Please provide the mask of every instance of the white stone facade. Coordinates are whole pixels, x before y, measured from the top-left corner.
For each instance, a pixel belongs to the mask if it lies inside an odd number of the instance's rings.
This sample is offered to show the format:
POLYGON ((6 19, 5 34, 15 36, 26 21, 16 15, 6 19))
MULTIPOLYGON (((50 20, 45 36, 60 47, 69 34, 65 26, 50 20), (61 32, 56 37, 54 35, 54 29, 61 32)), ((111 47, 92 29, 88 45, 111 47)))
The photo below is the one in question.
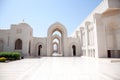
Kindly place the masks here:
POLYGON ((22 55, 27 57, 30 56, 34 57, 43 56, 53 56, 54 53, 60 54, 62 56, 86 56, 99 58, 114 57, 120 57, 120 13, 120 0, 103 0, 99 6, 86 18, 80 26, 76 29, 71 37, 68 37, 67 32, 67 28, 66 30, 65 26, 60 23, 57 22, 51 25, 48 30, 47 37, 33 37, 32 33, 33 33, 31 26, 26 23, 13 24, 10 29, 0 29, 0 51, 17 51, 21 52, 22 55))
POLYGON ((80 44, 77 38, 71 38, 67 36, 67 31, 65 27, 61 24, 57 22, 51 25, 48 30, 48 36, 44 38, 42 37, 33 37, 32 34, 33 31, 31 27, 27 23, 21 22, 23 23, 16 24, 12 24, 10 29, 1 29, 0 32, 0 51, 17 51, 21 52, 22 55, 27 57, 30 56, 36 57, 39 56, 52 56, 52 54, 53 54, 55 50, 53 48, 54 43, 58 44, 57 45, 57 48, 56 53, 61 55, 62 56, 80 56, 82 54, 79 50, 80 46, 79 44, 80 44), (55 42, 53 43, 54 38, 59 40, 59 43, 55 42), (54 33, 57 31, 57 32, 55 35, 54 33), (74 49, 72 48, 74 45, 74 49), (58 34, 59 32, 60 34, 60 35, 58 34), (76 52, 73 52, 74 51, 76 52))
POLYGON ((103 0, 99 6, 85 19, 79 27, 75 30, 74 35, 75 36, 80 35, 76 38, 79 38, 80 40, 82 51, 83 55, 87 56, 100 58, 115 57, 120 57, 120 43, 119 45, 120 41, 120 0, 103 0), (78 34, 75 34, 76 33, 78 34))

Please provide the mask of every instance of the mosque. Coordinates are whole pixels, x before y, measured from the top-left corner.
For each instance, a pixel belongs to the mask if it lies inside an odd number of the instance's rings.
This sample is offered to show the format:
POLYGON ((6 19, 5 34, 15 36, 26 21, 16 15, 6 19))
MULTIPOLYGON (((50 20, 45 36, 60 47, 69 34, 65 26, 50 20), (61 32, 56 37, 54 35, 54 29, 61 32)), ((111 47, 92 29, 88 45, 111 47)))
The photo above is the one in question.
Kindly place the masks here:
POLYGON ((51 25, 50 26, 47 32, 47 37, 33 37, 33 31, 32 27, 28 24, 24 22, 16 24, 12 24, 10 28, 11 29, 0 29, 0 51, 16 51, 20 52, 23 56, 28 57, 33 56, 31 57, 48 56, 61 56, 65 57, 78 56, 83 56, 99 58, 120 58, 120 13, 120 0, 103 0, 89 15, 77 28, 73 33, 72 36, 68 37, 67 31, 66 27, 62 24, 58 22, 56 22, 51 25))

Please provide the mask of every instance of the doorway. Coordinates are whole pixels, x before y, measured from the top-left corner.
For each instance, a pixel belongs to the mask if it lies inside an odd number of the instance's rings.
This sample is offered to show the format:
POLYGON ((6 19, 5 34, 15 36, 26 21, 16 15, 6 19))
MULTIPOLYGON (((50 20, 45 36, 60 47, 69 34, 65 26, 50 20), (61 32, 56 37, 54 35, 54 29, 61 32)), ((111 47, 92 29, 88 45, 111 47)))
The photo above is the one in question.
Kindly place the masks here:
POLYGON ((108 54, 108 58, 111 58, 111 51, 109 49, 107 52, 108 54))
POLYGON ((39 45, 38 48, 38 56, 42 55, 41 54, 42 45, 39 45))
POLYGON ((72 47, 73 52, 73 56, 76 56, 76 46, 74 44, 72 47))
POLYGON ((0 52, 4 51, 3 50, 3 42, 4 41, 0 40, 0 52))

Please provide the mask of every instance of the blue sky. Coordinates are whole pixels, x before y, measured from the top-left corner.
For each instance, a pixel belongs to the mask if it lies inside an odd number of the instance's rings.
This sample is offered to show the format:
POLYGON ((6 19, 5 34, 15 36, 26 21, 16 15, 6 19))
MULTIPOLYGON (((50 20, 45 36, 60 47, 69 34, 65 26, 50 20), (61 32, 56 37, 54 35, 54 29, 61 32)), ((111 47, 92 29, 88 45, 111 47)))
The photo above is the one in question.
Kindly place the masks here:
POLYGON ((33 29, 33 36, 38 37, 46 37, 47 35, 47 31, 50 25, 51 25, 56 22, 59 22, 63 24, 67 29, 68 35, 72 34, 73 32, 92 11, 99 5, 102 0, 0 0, 0 28, 10 28, 11 23, 12 24, 16 24, 20 22, 24 19, 24 21, 30 25, 33 29))

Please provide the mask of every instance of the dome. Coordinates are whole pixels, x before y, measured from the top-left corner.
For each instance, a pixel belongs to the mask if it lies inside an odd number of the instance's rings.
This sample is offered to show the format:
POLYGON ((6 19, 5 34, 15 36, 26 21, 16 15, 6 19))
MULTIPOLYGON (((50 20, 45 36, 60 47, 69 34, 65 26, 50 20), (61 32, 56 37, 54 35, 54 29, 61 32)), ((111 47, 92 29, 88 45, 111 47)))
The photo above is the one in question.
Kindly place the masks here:
POLYGON ((23 21, 25 20, 21 21, 18 25, 25 27, 28 27, 32 29, 31 26, 27 23, 23 21))

